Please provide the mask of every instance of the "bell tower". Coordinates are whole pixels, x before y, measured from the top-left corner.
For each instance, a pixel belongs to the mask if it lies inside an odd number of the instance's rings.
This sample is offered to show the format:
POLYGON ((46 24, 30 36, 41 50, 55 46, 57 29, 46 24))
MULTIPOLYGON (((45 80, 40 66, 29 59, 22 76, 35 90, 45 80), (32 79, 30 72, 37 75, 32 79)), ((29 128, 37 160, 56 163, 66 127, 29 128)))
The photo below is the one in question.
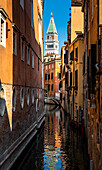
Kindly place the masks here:
POLYGON ((53 54, 57 54, 58 56, 59 52, 59 45, 58 36, 55 24, 54 22, 53 13, 51 13, 51 17, 50 21, 46 35, 45 48, 45 55, 50 54, 48 55, 53 54))

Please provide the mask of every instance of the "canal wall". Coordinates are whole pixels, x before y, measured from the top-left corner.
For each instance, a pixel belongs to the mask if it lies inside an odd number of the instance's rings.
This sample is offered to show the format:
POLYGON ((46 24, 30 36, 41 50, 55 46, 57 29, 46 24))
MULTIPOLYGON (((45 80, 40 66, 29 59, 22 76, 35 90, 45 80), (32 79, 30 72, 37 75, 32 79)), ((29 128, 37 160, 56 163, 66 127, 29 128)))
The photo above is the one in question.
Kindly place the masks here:
MULTIPOLYGON (((19 86, 15 86, 16 94, 16 99, 15 108, 13 107, 12 100, 12 90, 15 88, 12 86, 6 85, 1 86, 3 87, 4 91, 7 91, 6 96, 6 102, 4 102, 5 106, 4 105, 5 109, 4 113, 1 117, 0 115, 0 169, 3 170, 9 169, 19 156, 21 153, 25 148, 29 142, 34 136, 36 134, 38 130, 41 126, 44 121, 44 115, 45 117, 44 108, 44 93, 42 89, 34 88, 33 87, 34 93, 34 97, 33 99, 32 92, 32 88, 29 88, 29 103, 27 103, 28 95, 27 97, 28 87, 22 87, 24 91, 24 99, 23 108, 22 106, 21 93, 20 95, 21 89, 21 87, 19 86), (38 110, 38 111, 36 110, 37 108, 38 110), (38 105, 37 103, 38 100, 38 105), (7 100, 8 98, 8 102, 7 100), (38 112, 38 116, 37 114, 38 112)), ((2 102, 0 103, 1 105, 2 103, 2 102)))

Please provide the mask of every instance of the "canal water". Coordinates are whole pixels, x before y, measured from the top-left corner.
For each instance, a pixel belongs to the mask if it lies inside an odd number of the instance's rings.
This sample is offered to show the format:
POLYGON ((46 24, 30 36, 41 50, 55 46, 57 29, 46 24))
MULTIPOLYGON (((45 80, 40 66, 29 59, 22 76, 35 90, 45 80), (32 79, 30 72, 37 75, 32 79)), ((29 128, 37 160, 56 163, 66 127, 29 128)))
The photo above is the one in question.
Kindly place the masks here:
POLYGON ((30 144, 29 148, 26 149, 26 153, 24 153, 22 157, 16 163, 12 169, 23 170, 74 170, 88 170, 89 168, 89 158, 86 139, 83 133, 79 132, 76 128, 72 126, 68 115, 61 109, 56 108, 52 108, 47 106, 45 109, 46 111, 46 116, 44 125, 43 125, 41 130, 32 141, 30 144))

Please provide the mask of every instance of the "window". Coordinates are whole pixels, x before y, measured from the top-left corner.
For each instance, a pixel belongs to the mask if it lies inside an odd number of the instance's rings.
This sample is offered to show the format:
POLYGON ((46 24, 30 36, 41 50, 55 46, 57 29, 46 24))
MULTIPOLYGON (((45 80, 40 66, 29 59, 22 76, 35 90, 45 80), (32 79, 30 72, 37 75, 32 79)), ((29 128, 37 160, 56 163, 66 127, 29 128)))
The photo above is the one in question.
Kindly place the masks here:
POLYGON ((0 12, 0 45, 1 45, 5 47, 6 47, 6 21, 0 12))
POLYGON ((61 81, 61 73, 58 73, 58 76, 61 81))
POLYGON ((60 92, 60 82, 58 85, 58 89, 60 92))
POLYGON ((30 65, 30 50, 28 46, 27 51, 27 64, 30 65))
POLYGON ((21 60, 24 61, 24 42, 25 41, 21 40, 21 60))
POLYGON ((53 45, 47 45, 47 48, 53 48, 53 45))
POLYGON ((54 68, 54 64, 52 64, 52 70, 54 68))
POLYGON ((48 91, 50 91, 50 84, 48 84, 48 91))
POLYGON ((53 83, 51 86, 51 91, 53 91, 53 83))
POLYGON ((21 107, 23 110, 24 104, 24 89, 22 87, 20 94, 20 99, 21 107))
POLYGON ((50 70, 50 66, 49 64, 49 68, 50 70))
POLYGON ((60 71, 62 74, 62 63, 60 66, 60 71))
POLYGON ((63 84, 61 80, 60 82, 60 88, 64 87, 63 86, 63 84))
POLYGON ((72 85, 72 71, 70 74, 70 88, 72 85))
POLYGON ((78 47, 75 49, 76 53, 76 58, 78 61, 78 47))
POLYGON ((45 80, 47 80, 47 74, 45 74, 45 80))
POLYGON ((34 26, 33 15, 33 0, 31 0, 31 25, 34 30, 34 26))
POLYGON ((20 4, 24 11, 24 0, 20 0, 20 4))
POLYGON ((32 89, 32 104, 34 104, 34 89, 32 89))
POLYGON ((29 89, 27 89, 27 105, 29 105, 29 89))
POLYGON ((75 87, 77 91, 78 88, 78 70, 76 70, 75 73, 75 87))
POLYGON ((17 36, 15 32, 13 32, 13 54, 17 55, 17 36))
POLYGON ((39 42, 42 46, 42 35, 41 22, 41 18, 39 13, 38 17, 39 29, 39 42))
POLYGON ((49 36, 50 41, 52 38, 52 36, 49 36))
POLYGON ((53 79, 53 73, 51 73, 51 79, 53 79))
POLYGON ((74 49, 70 54, 70 60, 72 60, 73 62, 74 58, 74 49))
POLYGON ((48 80, 50 80, 50 74, 48 74, 48 80))

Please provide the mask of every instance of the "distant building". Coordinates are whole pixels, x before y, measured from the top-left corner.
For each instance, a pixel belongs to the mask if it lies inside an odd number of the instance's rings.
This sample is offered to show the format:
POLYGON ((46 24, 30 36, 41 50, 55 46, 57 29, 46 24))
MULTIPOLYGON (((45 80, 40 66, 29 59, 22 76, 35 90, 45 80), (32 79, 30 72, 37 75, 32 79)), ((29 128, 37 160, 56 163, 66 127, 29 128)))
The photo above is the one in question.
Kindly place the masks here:
POLYGON ((84 29, 83 28, 84 25, 83 20, 84 22, 83 14, 81 10, 82 9, 82 5, 81 0, 76 0, 78 1, 72 0, 71 3, 71 18, 69 22, 68 21, 67 32, 68 33, 67 40, 69 41, 65 41, 64 44, 66 44, 62 47, 61 54, 61 78, 61 94, 62 94, 61 98, 62 104, 65 109, 71 116, 71 120, 72 120, 79 123, 81 121, 83 106, 83 58, 84 48, 83 33, 84 29))
MULTIPOLYGON (((43 116, 44 102, 43 98, 42 81, 42 59, 43 55, 42 26, 42 19, 44 0, 20 0, 16 1, 12 0, 0 0, 0 147, 0 170, 2 165, 4 165, 11 153, 15 151, 16 146, 20 145, 21 141, 26 138, 28 134, 32 132, 37 125, 36 120, 37 119, 36 112, 36 101, 39 101, 38 105, 39 109, 38 122, 42 120, 43 116)), ((12 164, 15 158, 15 157, 11 160, 12 164)), ((4 169, 9 169, 8 167, 4 169)))
POLYGON ((49 96, 56 97, 60 98, 59 97, 60 93, 58 92, 60 92, 59 88, 59 84, 60 80, 59 79, 59 75, 60 69, 61 59, 59 55, 59 45, 58 36, 56 28, 53 17, 53 15, 51 12, 51 18, 46 35, 45 48, 44 65, 44 82, 45 94, 49 96))
POLYGON ((68 87, 68 80, 69 82, 68 77, 68 71, 67 67, 68 61, 68 41, 65 41, 64 44, 66 45, 62 46, 61 51, 61 63, 59 76, 61 81, 60 82, 60 92, 61 90, 60 96, 60 100, 62 105, 66 112, 68 112, 68 95, 67 91, 68 87))

